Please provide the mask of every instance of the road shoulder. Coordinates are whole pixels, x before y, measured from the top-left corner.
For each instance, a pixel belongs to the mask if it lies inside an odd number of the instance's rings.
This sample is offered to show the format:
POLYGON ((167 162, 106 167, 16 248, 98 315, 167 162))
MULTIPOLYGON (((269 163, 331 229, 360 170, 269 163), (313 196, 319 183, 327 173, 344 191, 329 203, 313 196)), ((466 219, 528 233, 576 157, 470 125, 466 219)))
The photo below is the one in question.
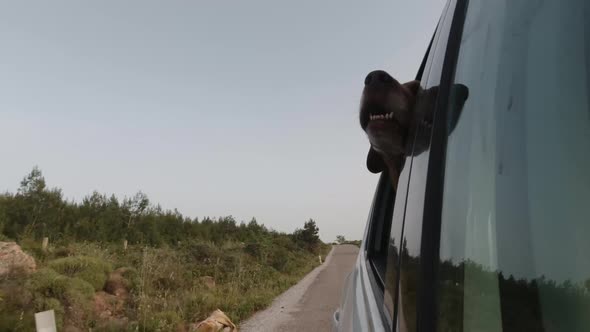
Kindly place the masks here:
POLYGON ((297 304, 301 301, 307 290, 312 284, 320 273, 330 264, 335 248, 334 246, 327 256, 325 262, 317 267, 309 273, 299 282, 280 295, 273 301, 269 307, 264 310, 258 312, 248 319, 240 324, 240 331, 245 332, 254 332, 277 331, 280 325, 291 318, 293 313, 297 311, 297 304))

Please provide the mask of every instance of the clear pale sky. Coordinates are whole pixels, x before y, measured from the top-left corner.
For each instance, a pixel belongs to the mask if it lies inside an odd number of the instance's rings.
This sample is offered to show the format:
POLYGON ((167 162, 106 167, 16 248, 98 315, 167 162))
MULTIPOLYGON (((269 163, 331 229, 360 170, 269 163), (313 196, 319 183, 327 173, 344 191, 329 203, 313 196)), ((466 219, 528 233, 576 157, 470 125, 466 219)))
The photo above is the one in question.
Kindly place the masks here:
POLYGON ((445 0, 381 1, 119 1, 52 1, 4 1, 0 3, 0 148, 1 161, 0 191, 16 191, 21 179, 37 164, 43 172, 50 187, 61 187, 66 198, 78 201, 95 190, 123 198, 140 190, 165 209, 177 208, 182 214, 193 217, 233 215, 239 222, 254 218, 275 230, 291 232, 310 218, 316 219, 323 241, 332 241, 339 233, 350 239, 361 239, 378 176, 369 173, 364 166, 369 143, 358 125, 357 109, 365 75, 375 69, 385 69, 401 81, 413 80, 443 7, 445 0))

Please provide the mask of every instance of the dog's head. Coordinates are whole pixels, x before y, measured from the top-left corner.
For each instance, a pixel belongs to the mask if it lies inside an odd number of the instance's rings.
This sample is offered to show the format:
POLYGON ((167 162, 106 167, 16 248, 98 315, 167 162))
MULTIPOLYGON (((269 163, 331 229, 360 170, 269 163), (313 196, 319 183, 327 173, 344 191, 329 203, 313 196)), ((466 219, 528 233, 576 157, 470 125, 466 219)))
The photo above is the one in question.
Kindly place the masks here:
POLYGON ((371 146, 367 159, 367 168, 374 173, 378 173, 386 169, 384 156, 393 155, 402 155, 405 150, 405 142, 412 117, 411 111, 419 88, 419 81, 414 81, 401 84, 384 71, 378 70, 369 73, 365 79, 365 85, 362 96, 360 108, 360 123, 363 130, 367 133, 371 146))

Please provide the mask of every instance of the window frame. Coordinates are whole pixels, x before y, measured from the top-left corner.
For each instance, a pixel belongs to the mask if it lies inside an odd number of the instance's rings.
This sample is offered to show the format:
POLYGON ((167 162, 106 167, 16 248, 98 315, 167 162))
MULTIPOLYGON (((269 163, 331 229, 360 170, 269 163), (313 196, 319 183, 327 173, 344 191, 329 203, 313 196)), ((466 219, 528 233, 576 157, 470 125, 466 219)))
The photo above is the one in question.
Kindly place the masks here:
MULTIPOLYGON (((417 309, 418 320, 417 331, 424 332, 436 331, 436 290, 435 283, 437 279, 436 270, 440 246, 440 227, 442 208, 442 199, 444 180, 444 164, 446 153, 446 146, 448 134, 446 126, 450 89, 457 61, 468 0, 449 0, 443 11, 439 23, 450 18, 451 26, 447 38, 440 78, 439 93, 435 103, 433 128, 431 135, 430 155, 426 177, 426 185, 423 212, 420 251, 420 271, 418 283, 420 287, 418 296, 417 309)), ((367 269, 372 290, 377 295, 375 299, 380 310, 380 315, 385 326, 390 330, 398 330, 397 323, 397 311, 400 286, 399 273, 395 284, 394 317, 390 317, 384 306, 384 298, 385 286, 384 281, 371 259, 374 253, 371 249, 374 244, 375 234, 379 222, 384 223, 385 208, 384 193, 388 184, 387 174, 381 174, 375 196, 375 200, 371 208, 368 231, 364 248, 365 252, 365 265, 367 269)), ((434 43, 440 30, 438 25, 419 68, 416 79, 428 78, 431 69, 427 58, 437 49, 434 43)), ((398 187, 403 186, 409 186, 412 177, 417 175, 411 173, 413 160, 409 160, 409 174, 406 180, 399 183, 398 187)), ((405 224, 405 211, 402 220, 402 233, 399 238, 403 240, 403 232, 405 224)), ((401 267, 401 255, 397 264, 398 272, 401 267)), ((407 192, 406 190, 404 199, 407 203, 407 192)), ((399 208, 407 209, 407 205, 399 208)), ((391 224, 395 221, 392 217, 391 224)))
MULTIPOLYGON (((364 245, 365 255, 364 265, 368 273, 370 286, 373 291, 378 308, 380 308, 380 316, 384 325, 389 331, 393 325, 394 317, 390 317, 388 313, 384 309, 385 275, 380 275, 379 270, 373 260, 375 256, 375 252, 373 251, 375 238, 381 235, 381 241, 384 241, 383 234, 376 234, 376 230, 384 228, 385 217, 387 214, 387 199, 391 194, 392 189, 386 172, 383 172, 380 176, 373 205, 372 204, 369 220, 369 225, 366 239, 367 243, 364 245)), ((388 226, 390 230, 393 223, 393 217, 388 226)))
MULTIPOLYGON (((385 241, 387 247, 385 259, 389 253, 389 241, 391 237, 391 232, 395 229, 393 226, 393 213, 396 208, 394 204, 398 199, 404 202, 403 206, 396 207, 405 210, 407 201, 407 189, 403 193, 404 197, 396 197, 397 193, 393 192, 389 182, 387 172, 383 172, 380 176, 369 218, 369 224, 366 238, 367 242, 364 246, 365 256, 365 265, 368 272, 369 280, 374 294, 378 295, 375 299, 379 308, 381 308, 380 315, 385 326, 392 331, 397 329, 397 312, 399 288, 399 273, 394 284, 395 288, 393 302, 393 317, 390 316, 384 302, 386 273, 381 274, 377 265, 374 260, 376 254, 374 245, 376 240, 385 241), (382 231, 386 230, 385 234, 377 234, 377 231, 382 231), (393 204, 388 203, 388 199, 393 199, 393 204), (388 208, 391 208, 391 214, 386 213, 388 208), (391 220, 385 220, 386 216, 391 216, 391 220)), ((440 24, 450 16, 448 9, 453 0, 448 0, 444 7, 441 16, 432 36, 422 60, 415 79, 420 80, 428 77, 430 70, 429 58, 436 48, 436 43, 439 37, 440 31, 440 24)), ((406 166, 408 174, 403 181, 399 181, 398 188, 408 188, 411 176, 411 157, 408 157, 406 166)), ((405 212, 402 210, 402 219, 398 220, 400 233, 398 236, 401 239, 403 235, 405 212)), ((396 264, 397 271, 399 272, 401 262, 401 255, 396 264)), ((410 143, 413 144, 414 140, 410 143)))
POLYGON ((417 332, 423 332, 436 331, 437 325, 436 318, 437 293, 436 288, 438 277, 437 269, 439 258, 441 223, 443 199, 446 152, 448 136, 447 119, 450 97, 450 90, 454 77, 468 4, 468 0, 454 0, 455 7, 452 13, 452 20, 441 73, 439 90, 435 106, 426 184, 423 212, 421 240, 420 246, 421 268, 418 284, 420 285, 418 297, 417 310, 418 319, 417 332))

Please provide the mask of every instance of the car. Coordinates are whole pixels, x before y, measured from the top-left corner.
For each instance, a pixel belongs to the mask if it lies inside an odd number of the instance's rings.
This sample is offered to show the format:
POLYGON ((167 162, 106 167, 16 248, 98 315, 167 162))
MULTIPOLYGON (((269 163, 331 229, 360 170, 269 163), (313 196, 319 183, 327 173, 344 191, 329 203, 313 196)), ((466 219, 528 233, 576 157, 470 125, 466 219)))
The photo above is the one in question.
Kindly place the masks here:
POLYGON ((445 7, 417 75, 424 91, 436 86, 438 94, 433 105, 433 126, 421 128, 407 143, 413 152, 406 157, 396 193, 392 188, 385 172, 380 175, 359 254, 353 272, 348 276, 340 304, 333 317, 333 330, 339 331, 590 331, 590 143, 590 3, 584 0, 495 0, 449 0, 445 7), (469 96, 459 96, 454 86, 467 86, 469 96), (427 142, 425 151, 415 151, 420 142, 427 142))

